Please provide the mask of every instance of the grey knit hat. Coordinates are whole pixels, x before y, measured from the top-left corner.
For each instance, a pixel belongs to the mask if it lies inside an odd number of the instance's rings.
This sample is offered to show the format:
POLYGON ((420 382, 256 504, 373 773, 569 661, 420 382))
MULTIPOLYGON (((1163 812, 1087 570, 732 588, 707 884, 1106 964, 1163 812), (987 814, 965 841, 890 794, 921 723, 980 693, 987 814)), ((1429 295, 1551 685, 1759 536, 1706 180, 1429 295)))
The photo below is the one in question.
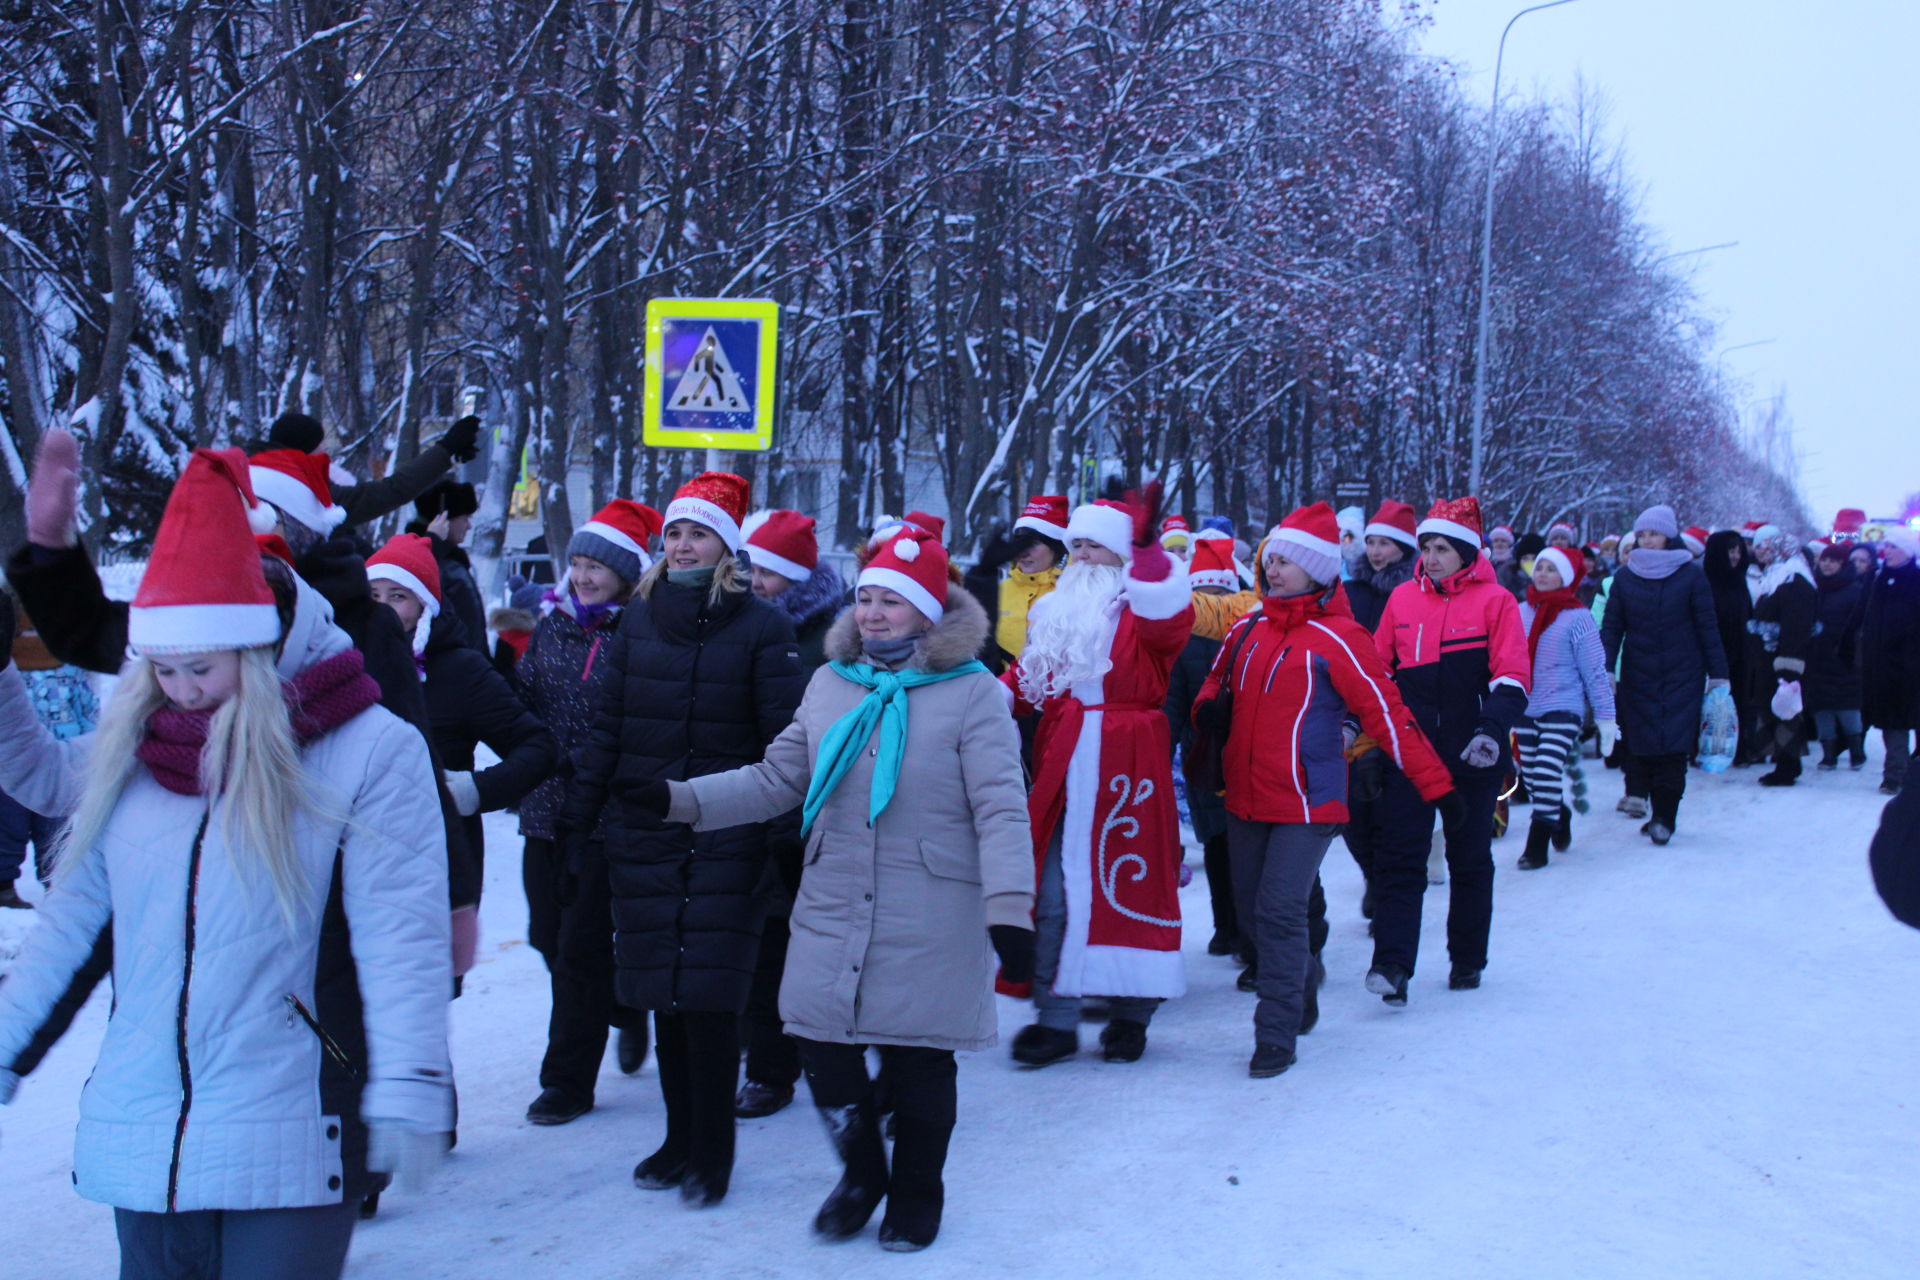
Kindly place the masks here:
POLYGON ((1634 532, 1648 531, 1662 534, 1668 539, 1670 544, 1677 544, 1680 538, 1680 533, 1676 515, 1671 507, 1665 504, 1659 504, 1646 509, 1637 518, 1633 527, 1634 532))

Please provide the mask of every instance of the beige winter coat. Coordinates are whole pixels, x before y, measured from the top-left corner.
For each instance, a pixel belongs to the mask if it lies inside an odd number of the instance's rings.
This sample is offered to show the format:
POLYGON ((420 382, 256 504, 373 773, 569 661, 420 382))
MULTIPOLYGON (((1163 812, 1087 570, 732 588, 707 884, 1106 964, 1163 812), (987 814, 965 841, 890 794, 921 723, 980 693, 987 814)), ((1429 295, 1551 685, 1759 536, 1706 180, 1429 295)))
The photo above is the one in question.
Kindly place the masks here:
MULTIPOLYGON (((1035 878, 1018 735, 1000 683, 984 672, 910 689, 905 753, 893 801, 871 829, 867 821, 877 734, 821 810, 808 838, 780 1000, 786 1032, 818 1041, 978 1050, 996 1043, 989 923, 1030 927, 1035 878)), ((826 665, 814 674, 792 724, 767 748, 763 763, 673 784, 671 818, 704 830, 767 820, 802 805, 821 740, 868 693, 826 665)), ((908 665, 931 671, 949 670, 975 656, 988 634, 986 613, 957 585, 949 591, 944 618, 925 636, 908 665)), ((833 661, 863 661, 850 609, 830 630, 825 651, 833 661)))

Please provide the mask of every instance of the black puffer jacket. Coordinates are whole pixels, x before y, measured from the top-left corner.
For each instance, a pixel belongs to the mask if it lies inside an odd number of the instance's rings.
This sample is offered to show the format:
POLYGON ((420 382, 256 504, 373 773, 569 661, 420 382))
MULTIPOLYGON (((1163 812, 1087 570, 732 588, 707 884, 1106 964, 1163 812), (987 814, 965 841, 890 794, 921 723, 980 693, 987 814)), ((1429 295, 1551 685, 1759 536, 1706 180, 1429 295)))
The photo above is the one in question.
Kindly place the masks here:
POLYGON ((1693 751, 1698 741, 1706 679, 1728 677, 1709 585, 1697 564, 1683 564, 1664 578, 1643 577, 1629 565, 1613 575, 1601 628, 1608 669, 1621 673, 1616 712, 1625 743, 1637 755, 1684 755, 1693 751))
MULTIPOLYGON (((559 755, 557 772, 524 797, 519 808, 520 834, 529 839, 556 840, 557 826, 565 801, 567 782, 573 773, 577 756, 587 743, 595 712, 606 690, 608 665, 600 659, 615 635, 620 616, 618 610, 601 616, 591 629, 583 628, 573 615, 571 601, 562 601, 539 619, 525 653, 514 668, 515 679, 528 708, 555 738, 559 755)), ((603 838, 606 825, 604 813, 595 821, 594 838, 603 838)))
POLYGON ((457 619, 446 613, 433 621, 424 652, 426 704, 440 765, 448 771, 471 773, 479 799, 479 812, 462 817, 470 854, 484 873, 484 814, 513 804, 552 774, 559 754, 553 736, 530 712, 514 689, 489 659, 468 644, 457 619), (497 765, 474 772, 475 746, 483 742, 499 759, 497 765))
POLYGON ((407 531, 429 538, 440 576, 443 610, 459 619, 464 642, 485 655, 488 638, 485 607, 467 554, 464 549, 429 531, 424 523, 417 521, 407 524, 407 531))
POLYGON ((847 604, 848 589, 838 570, 830 563, 821 563, 808 578, 795 584, 772 601, 793 625, 803 674, 808 677, 826 662, 825 647, 827 634, 838 615, 847 604))
POLYGON ((660 581, 627 606, 614 639, 601 650, 609 680, 567 794, 567 826, 587 830, 604 807, 609 811, 605 842, 613 897, 618 1002, 630 1008, 677 1012, 741 1012, 746 1005, 766 902, 773 885, 767 824, 747 824, 699 834, 622 805, 617 798, 623 787, 655 780, 684 780, 760 762, 768 745, 791 720, 805 687, 792 627, 780 610, 748 593, 729 594, 713 605, 707 591, 660 581))
POLYGON ((1354 576, 1342 585, 1354 618, 1371 633, 1377 629, 1388 598, 1396 588, 1413 579, 1418 562, 1417 553, 1408 549, 1400 559, 1378 572, 1364 556, 1355 567, 1354 576))
POLYGON ((1898 568, 1883 568, 1867 591, 1861 640, 1862 706, 1866 722, 1875 728, 1899 730, 1920 729, 1920 561, 1910 561, 1898 568))
POLYGON ((1858 654, 1863 589, 1853 566, 1844 563, 1836 575, 1815 577, 1818 594, 1813 632, 1809 644, 1803 688, 1804 705, 1807 711, 1849 711, 1861 708, 1862 690, 1858 654))
POLYGON ((1753 559, 1744 539, 1738 530, 1723 530, 1709 535, 1701 563, 1711 590, 1717 626, 1728 667, 1731 690, 1736 699, 1745 702, 1751 697, 1748 622, 1751 616, 1753 602, 1747 574, 1753 559), (1737 562, 1733 557, 1736 548, 1738 552, 1737 562))

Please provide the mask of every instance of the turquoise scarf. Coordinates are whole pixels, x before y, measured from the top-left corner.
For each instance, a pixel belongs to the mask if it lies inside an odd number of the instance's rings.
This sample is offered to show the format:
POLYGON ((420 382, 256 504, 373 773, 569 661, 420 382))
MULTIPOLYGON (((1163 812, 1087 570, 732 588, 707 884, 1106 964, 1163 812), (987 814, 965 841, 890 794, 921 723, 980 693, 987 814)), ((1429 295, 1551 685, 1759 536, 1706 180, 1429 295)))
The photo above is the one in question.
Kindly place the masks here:
POLYGON ((821 808, 849 772, 878 723, 879 745, 870 795, 869 822, 870 828, 892 800, 902 761, 907 728, 907 690, 987 670, 978 660, 972 660, 942 672, 888 671, 866 665, 835 661, 829 664, 834 673, 870 691, 855 707, 834 723, 822 741, 803 809, 802 836, 809 832, 821 808))

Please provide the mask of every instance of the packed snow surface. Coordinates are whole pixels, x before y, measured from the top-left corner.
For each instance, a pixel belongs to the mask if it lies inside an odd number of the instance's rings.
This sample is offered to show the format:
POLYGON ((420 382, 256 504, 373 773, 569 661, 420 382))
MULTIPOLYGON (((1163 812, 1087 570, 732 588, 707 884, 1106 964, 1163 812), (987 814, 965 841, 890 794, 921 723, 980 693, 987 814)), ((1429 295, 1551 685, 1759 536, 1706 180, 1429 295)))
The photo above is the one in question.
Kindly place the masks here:
MULTIPOLYGON (((594 1113, 559 1129, 526 1124, 544 1040, 548 989, 540 959, 526 944, 513 819, 492 817, 482 959, 451 1012, 463 1112, 458 1147, 426 1198, 393 1194, 355 1237, 349 1276, 502 1280, 652 1276, 836 1277, 1308 1276, 1539 1280, 1543 1277, 1912 1277, 1920 1262, 1920 934, 1895 924, 1872 893, 1864 853, 1881 811, 1877 758, 1864 774, 1813 774, 1785 793, 1758 789, 1754 770, 1692 776, 1677 839, 1658 850, 1612 810, 1619 775, 1593 771, 1595 812, 1577 821, 1575 847, 1541 872, 1515 872, 1525 813, 1500 843, 1492 961, 1481 991, 1447 991, 1443 887, 1429 890, 1421 967, 1405 1010, 1390 1010, 1361 986, 1369 955, 1355 867, 1337 840, 1324 867, 1334 922, 1319 1027, 1301 1040, 1299 1065, 1277 1080, 1247 1079, 1253 997, 1235 991, 1233 963, 1204 955, 1208 914, 1202 877, 1185 892, 1190 994, 1163 1007, 1140 1064, 1101 1064, 1087 1025, 1080 1059, 1032 1073, 1012 1067, 1003 1048, 964 1058, 944 1232, 925 1255, 885 1255, 872 1238, 827 1245, 810 1236, 810 1217, 838 1175, 818 1122, 804 1101, 768 1120, 742 1123, 732 1195, 710 1212, 631 1186, 630 1167, 658 1143, 663 1121, 653 1063, 628 1080, 607 1060, 594 1113)), ((68 1178, 76 1104, 107 1012, 104 991, 0 1118, 8 1207, 0 1216, 0 1273, 43 1280, 112 1275, 116 1256, 110 1211, 75 1197, 68 1178)), ((0 912, 0 947, 30 928, 26 912, 0 912)), ((1002 1041, 1025 1023, 1024 1006, 1002 1001, 1002 1041)))

